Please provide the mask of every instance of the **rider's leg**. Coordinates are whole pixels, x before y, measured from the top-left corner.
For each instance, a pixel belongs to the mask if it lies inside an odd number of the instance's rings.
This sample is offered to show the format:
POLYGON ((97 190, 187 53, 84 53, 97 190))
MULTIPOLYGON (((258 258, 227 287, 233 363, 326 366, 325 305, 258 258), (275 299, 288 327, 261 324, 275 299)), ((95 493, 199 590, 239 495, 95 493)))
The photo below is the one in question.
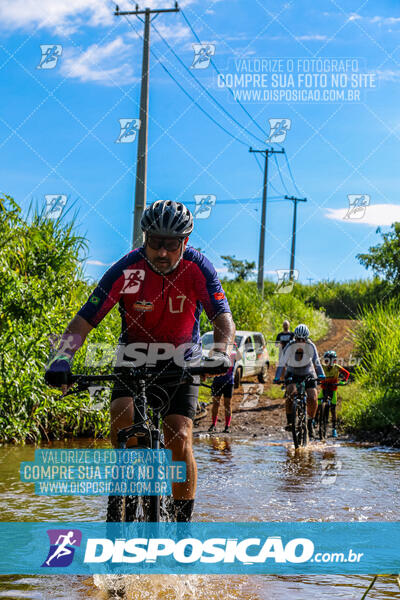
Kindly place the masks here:
MULTIPOLYGON (((130 427, 133 422, 134 414, 133 401, 132 397, 124 396, 113 399, 110 406, 111 430, 111 441, 114 448, 118 447, 117 435, 119 429, 130 427)), ((137 438, 130 438, 127 443, 128 448, 129 447, 137 445, 137 438)))
POLYGON ((232 415, 232 402, 233 384, 226 384, 224 391, 224 407, 225 425, 225 429, 229 428, 231 423, 232 415))
POLYGON ((215 427, 217 423, 218 418, 218 414, 221 396, 214 396, 213 394, 212 401, 213 399, 212 410, 212 426, 215 427))
POLYGON ((308 422, 308 426, 309 436, 312 437, 313 435, 313 421, 316 415, 318 403, 317 398, 317 392, 316 388, 307 388, 306 392, 307 394, 307 404, 308 422))
POLYGON ((192 420, 182 415, 170 414, 164 418, 163 427, 166 448, 172 450, 172 461, 186 461, 186 481, 173 483, 172 488, 177 521, 190 521, 193 509, 197 479, 197 468, 192 449, 192 420))
POLYGON ((176 482, 172 484, 174 498, 179 499, 194 499, 197 480, 197 470, 192 448, 192 420, 182 415, 175 415, 171 414, 164 418, 163 426, 165 441, 165 448, 172 450, 172 461, 182 461, 186 462, 186 482, 176 482))
POLYGON ((332 432, 335 437, 336 435, 336 416, 337 396, 337 391, 335 390, 332 395, 331 407, 332 423, 332 432))
POLYGON ((322 401, 324 393, 322 389, 321 389, 318 395, 318 397, 317 402, 318 402, 316 415, 315 416, 315 421, 318 422, 320 412, 322 404, 322 401))
POLYGON ((227 396, 229 397, 224 397, 225 420, 225 427, 229 427, 231 423, 232 416, 231 397, 227 396))

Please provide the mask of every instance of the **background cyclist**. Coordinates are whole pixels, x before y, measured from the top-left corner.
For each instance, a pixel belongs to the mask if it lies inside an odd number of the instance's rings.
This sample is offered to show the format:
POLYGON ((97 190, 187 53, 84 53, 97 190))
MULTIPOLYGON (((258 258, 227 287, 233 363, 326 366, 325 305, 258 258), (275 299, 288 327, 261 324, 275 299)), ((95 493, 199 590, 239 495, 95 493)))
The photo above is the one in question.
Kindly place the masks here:
MULTIPOLYGON (((145 237, 144 245, 130 252, 108 269, 86 303, 68 325, 62 337, 58 352, 47 369, 46 382, 66 390, 72 357, 93 327, 97 326, 115 304, 119 303, 122 324, 116 372, 121 372, 121 361, 126 367, 129 346, 135 343, 150 349, 150 345, 185 348, 184 360, 194 360, 201 357, 199 322, 203 307, 212 324, 214 332, 214 347, 209 356, 216 355, 229 369, 231 344, 234 338, 235 328, 228 303, 214 267, 204 255, 186 244, 193 229, 193 215, 182 203, 158 200, 143 212, 141 224, 145 237)), ((168 390, 169 401, 164 412, 163 427, 166 447, 172 450, 173 461, 186 461, 187 482, 173 483, 174 509, 177 521, 190 520, 193 509, 197 477, 197 469, 192 450, 192 422, 197 405, 198 387, 187 383, 168 390)), ((111 417, 111 438, 113 445, 117 446, 117 431, 133 423, 133 391, 122 381, 117 381, 112 392, 110 411, 111 417)), ((164 369, 171 365, 171 359, 158 371, 162 374, 164 369)))
POLYGON ((329 350, 324 353, 323 360, 323 368, 326 378, 321 384, 321 390, 318 397, 318 411, 322 403, 322 400, 325 394, 329 394, 332 397, 330 407, 331 407, 332 423, 332 436, 337 438, 336 423, 337 389, 339 384, 345 384, 349 377, 350 373, 341 366, 337 364, 337 353, 333 350, 329 350))
POLYGON ((306 379, 307 406, 308 416, 308 428, 309 436, 313 438, 313 429, 312 425, 317 409, 317 395, 316 382, 307 378, 325 378, 324 372, 321 365, 315 345, 309 338, 310 333, 308 327, 303 324, 299 324, 294 331, 294 339, 286 345, 281 357, 275 376, 274 383, 280 383, 281 376, 284 371, 285 375, 285 382, 287 386, 286 412, 287 420, 287 425, 285 429, 290 431, 292 423, 292 397, 296 390, 296 384, 306 379), (291 381, 287 382, 290 377, 291 381))

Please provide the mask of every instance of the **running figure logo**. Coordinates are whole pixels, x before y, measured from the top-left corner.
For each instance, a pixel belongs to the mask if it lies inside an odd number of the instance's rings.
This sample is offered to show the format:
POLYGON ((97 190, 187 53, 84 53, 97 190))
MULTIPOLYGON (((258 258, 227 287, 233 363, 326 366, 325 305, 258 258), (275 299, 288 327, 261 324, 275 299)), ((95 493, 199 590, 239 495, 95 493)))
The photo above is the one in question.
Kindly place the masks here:
POLYGON ((140 128, 140 119, 119 119, 120 127, 120 133, 115 143, 132 143, 136 138, 137 132, 140 128))
POLYGON ((141 283, 144 279, 145 275, 145 271, 142 269, 126 269, 122 272, 124 272, 125 281, 121 293, 135 293, 139 290, 141 283))
POLYGON ((47 194, 45 197, 45 203, 46 201, 44 212, 44 217, 51 219, 58 219, 61 215, 64 208, 67 202, 67 195, 61 195, 57 194, 55 195, 51 195, 47 194))
POLYGON ((294 283, 298 280, 299 274, 298 270, 294 269, 292 274, 290 270, 276 270, 278 278, 278 282, 275 289, 274 293, 290 293, 294 287, 294 283))
POLYGON ((37 66, 38 69, 53 69, 57 65, 58 59, 62 53, 62 45, 40 45, 41 50, 42 54, 40 62, 37 66))
POLYGON ((75 551, 75 547, 80 547, 82 536, 82 532, 77 529, 69 530, 56 529, 52 530, 47 530, 50 542, 50 547, 47 558, 41 566, 44 567, 65 567, 71 565, 75 551))
POLYGON ((270 131, 269 138, 268 136, 267 143, 281 143, 285 141, 287 133, 291 127, 291 119, 278 119, 269 119, 270 131))
POLYGON ((192 64, 190 68, 197 69, 204 69, 208 67, 210 63, 211 58, 215 53, 215 44, 207 43, 193 43, 192 46, 195 54, 193 60, 192 64))
POLYGON ((194 195, 196 206, 194 213, 194 218, 201 219, 208 218, 211 212, 213 206, 215 206, 216 200, 216 196, 212 194, 204 195, 200 195, 196 194, 198 195, 194 195))
POLYGON ((366 208, 370 203, 370 196, 366 194, 348 194, 349 207, 346 215, 342 218, 347 219, 361 219, 365 216, 366 208))

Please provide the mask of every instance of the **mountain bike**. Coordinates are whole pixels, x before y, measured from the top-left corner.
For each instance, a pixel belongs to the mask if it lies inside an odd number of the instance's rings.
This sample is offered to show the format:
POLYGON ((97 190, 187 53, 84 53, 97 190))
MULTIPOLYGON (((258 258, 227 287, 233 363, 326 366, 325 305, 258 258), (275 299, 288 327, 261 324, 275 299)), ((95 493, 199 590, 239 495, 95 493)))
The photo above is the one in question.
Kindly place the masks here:
MULTIPOLYGON (((323 388, 323 394, 320 406, 318 406, 317 419, 319 431, 319 437, 321 441, 326 439, 329 420, 329 414, 330 416, 333 394, 334 390, 330 388, 323 388)), ((336 387, 347 385, 347 383, 343 381, 338 381, 336 387)))
MULTIPOLYGON (((296 391, 293 398, 292 409, 292 433, 295 450, 301 446, 306 447, 309 441, 308 426, 307 397, 306 388, 306 383, 309 381, 318 381, 318 379, 311 377, 307 377, 300 382, 296 382, 296 391)), ((288 386, 292 382, 292 378, 287 378, 286 383, 288 386)))
POLYGON ((323 390, 323 395, 321 403, 318 409, 318 419, 317 419, 319 431, 319 437, 321 441, 326 439, 330 410, 332 399, 333 392, 330 390, 323 390))
MULTIPOLYGON (((208 374, 212 375, 225 373, 227 369, 219 360, 211 359, 204 359, 196 365, 165 370, 156 387, 153 383, 155 377, 160 376, 160 368, 154 367, 137 367, 127 368, 125 372, 100 375, 72 375, 70 381, 73 386, 65 395, 74 394, 88 390, 91 385, 108 382, 123 381, 134 391, 134 421, 131 426, 119 430, 117 436, 119 449, 126 449, 128 440, 133 438, 137 439, 137 446, 130 446, 130 451, 138 449, 146 449, 159 450, 165 448, 161 429, 162 413, 169 400, 166 388, 189 382, 193 385, 207 385, 201 382, 195 382, 194 376, 208 374), (152 383, 151 405, 149 405, 146 389, 152 383), (154 387, 158 389, 154 395, 154 387)), ((157 495, 145 496, 126 496, 110 495, 108 499, 107 514, 106 522, 139 521, 155 522, 173 520, 171 512, 172 498, 168 496, 157 495)))

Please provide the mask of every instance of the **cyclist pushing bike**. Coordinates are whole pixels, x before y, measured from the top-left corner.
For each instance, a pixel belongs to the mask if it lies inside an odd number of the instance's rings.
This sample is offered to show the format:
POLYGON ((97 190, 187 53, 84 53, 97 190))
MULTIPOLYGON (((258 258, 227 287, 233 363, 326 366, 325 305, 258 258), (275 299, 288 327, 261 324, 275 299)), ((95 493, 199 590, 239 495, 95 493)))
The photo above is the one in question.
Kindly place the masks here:
POLYGON ((321 388, 322 388, 318 397, 318 409, 319 411, 323 400, 327 395, 331 398, 330 402, 330 406, 332 418, 332 437, 337 437, 336 424, 337 389, 339 385, 344 385, 348 380, 350 373, 341 366, 336 363, 337 359, 337 353, 333 350, 329 350, 324 353, 323 360, 323 368, 326 378, 321 384, 321 388))
POLYGON ((292 397, 296 390, 296 383, 305 382, 307 396, 308 430, 309 437, 313 438, 313 420, 317 411, 317 392, 315 378, 324 379, 325 377, 318 355, 317 350, 314 344, 309 338, 310 333, 308 327, 303 324, 299 324, 294 331, 294 339, 287 344, 281 356, 275 376, 274 383, 281 383, 281 376, 284 371, 287 388, 286 410, 287 424, 285 428, 289 432, 292 428, 292 397))
MULTIPOLYGON (((230 364, 230 355, 235 328, 227 299, 214 267, 204 255, 188 245, 189 236, 193 229, 193 215, 181 202, 157 200, 144 211, 141 221, 141 227, 144 234, 144 245, 130 252, 108 269, 87 301, 68 325, 62 337, 57 351, 46 371, 46 382, 67 391, 70 379, 72 358, 91 330, 98 325, 117 302, 122 322, 115 372, 122 377, 115 382, 111 397, 111 440, 114 447, 118 446, 117 437, 118 431, 131 426, 134 419, 134 391, 123 375, 129 365, 129 361, 138 349, 147 351, 147 360, 152 364, 156 363, 160 385, 164 374, 183 361, 186 365, 201 358, 201 349, 199 325, 203 307, 214 328, 214 348, 209 355, 220 360, 228 371, 230 364)), ((166 389, 168 398, 162 413, 165 447, 172 451, 172 461, 186 461, 187 481, 173 483, 173 518, 179 521, 189 521, 192 515, 196 488, 197 470, 192 450, 192 425, 197 403, 198 387, 191 382, 181 383, 166 389)), ((134 439, 128 445, 135 445, 134 439)))

